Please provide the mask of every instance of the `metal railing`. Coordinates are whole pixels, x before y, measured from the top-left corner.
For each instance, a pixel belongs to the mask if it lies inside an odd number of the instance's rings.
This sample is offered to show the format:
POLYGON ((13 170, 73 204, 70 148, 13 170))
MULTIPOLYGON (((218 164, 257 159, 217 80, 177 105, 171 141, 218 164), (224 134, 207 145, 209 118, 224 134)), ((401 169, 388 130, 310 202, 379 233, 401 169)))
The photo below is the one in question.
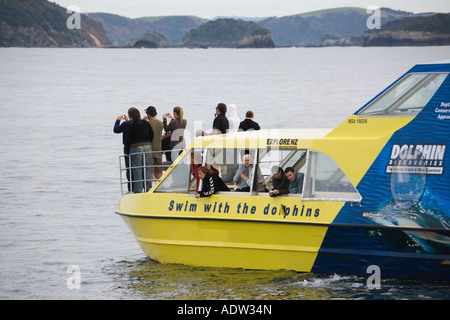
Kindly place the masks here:
POLYGON ((182 149, 173 149, 171 150, 154 151, 133 153, 126 155, 120 155, 119 158, 120 178, 121 194, 123 195, 127 193, 133 193, 133 187, 142 183, 142 190, 138 190, 137 192, 147 192, 152 186, 154 182, 161 180, 153 175, 148 179, 147 174, 151 169, 160 168, 160 176, 170 167, 173 161, 169 161, 167 160, 166 153, 171 153, 173 160, 184 150, 182 149), (142 155, 142 165, 132 166, 132 157, 142 155), (161 154, 161 164, 154 164, 152 159, 154 154, 161 154), (133 173, 134 171, 136 176, 136 170, 141 170, 143 179, 133 179, 133 173), (150 157, 150 166, 146 165, 147 157, 150 157), (123 185, 127 185, 126 189, 123 185))

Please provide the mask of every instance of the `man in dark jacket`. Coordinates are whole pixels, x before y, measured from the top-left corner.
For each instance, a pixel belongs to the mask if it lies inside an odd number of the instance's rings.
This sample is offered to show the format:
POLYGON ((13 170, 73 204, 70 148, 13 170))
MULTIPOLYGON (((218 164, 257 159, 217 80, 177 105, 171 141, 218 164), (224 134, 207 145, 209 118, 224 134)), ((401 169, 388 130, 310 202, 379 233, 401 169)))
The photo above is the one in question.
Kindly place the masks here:
POLYGON ((245 120, 244 120, 241 122, 240 123, 238 131, 258 130, 260 130, 260 127, 258 123, 254 121, 253 120, 254 115, 253 111, 249 111, 251 110, 247 111, 245 120))
POLYGON ((216 116, 213 122, 213 129, 212 134, 226 134, 229 128, 229 124, 228 120, 226 116, 227 106, 223 103, 219 103, 216 108, 216 116))

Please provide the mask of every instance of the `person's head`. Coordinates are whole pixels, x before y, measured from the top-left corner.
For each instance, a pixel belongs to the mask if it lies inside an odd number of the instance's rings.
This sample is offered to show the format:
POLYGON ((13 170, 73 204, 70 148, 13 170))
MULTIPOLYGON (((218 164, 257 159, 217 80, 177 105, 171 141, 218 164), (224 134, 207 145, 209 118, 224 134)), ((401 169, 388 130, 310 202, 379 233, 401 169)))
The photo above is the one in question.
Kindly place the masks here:
POLYGON ((145 111, 149 118, 150 117, 155 117, 157 114, 156 108, 154 106, 150 106, 146 108, 145 111))
POLYGON ((199 178, 203 180, 207 174, 211 172, 211 170, 205 166, 204 166, 197 168, 197 171, 199 178))
POLYGON ((227 111, 227 107, 226 104, 222 103, 219 103, 216 108, 216 114, 221 114, 225 115, 227 111))
POLYGON ((291 181, 294 181, 295 179, 295 172, 293 168, 291 167, 289 167, 285 169, 285 174, 287 179, 291 181))
POLYGON ((282 177, 283 173, 283 169, 281 167, 274 165, 271 169, 271 171, 273 175, 276 179, 280 179, 282 177))
POLYGON ((139 110, 133 107, 132 107, 128 109, 128 115, 132 122, 135 123, 140 123, 141 119, 141 118, 139 110))
POLYGON ((250 110, 246 112, 246 118, 251 119, 253 119, 254 115, 253 111, 250 110))
POLYGON ((247 154, 245 156, 244 154, 243 161, 245 166, 247 167, 251 165, 252 164, 252 160, 253 160, 251 156, 252 155, 247 154))
POLYGON ((179 119, 180 122, 183 122, 183 108, 182 108, 178 106, 176 107, 174 107, 173 111, 174 117, 179 119))

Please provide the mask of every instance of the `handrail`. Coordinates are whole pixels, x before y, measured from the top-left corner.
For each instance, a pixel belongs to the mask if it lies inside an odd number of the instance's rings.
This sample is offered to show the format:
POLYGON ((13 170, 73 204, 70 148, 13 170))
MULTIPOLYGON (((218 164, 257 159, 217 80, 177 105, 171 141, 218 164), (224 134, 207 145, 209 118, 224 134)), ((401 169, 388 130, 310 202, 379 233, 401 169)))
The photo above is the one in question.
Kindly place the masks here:
POLYGON ((164 150, 156 151, 142 152, 132 153, 128 155, 119 155, 119 168, 120 178, 121 194, 123 195, 126 193, 132 193, 132 189, 133 183, 139 182, 143 182, 144 186, 144 190, 150 189, 151 187, 147 189, 147 181, 150 181, 151 186, 155 181, 159 181, 160 179, 153 178, 147 179, 146 174, 147 168, 145 159, 148 156, 152 157, 154 153, 155 154, 162 153, 161 160, 166 159, 159 165, 151 164, 151 168, 161 168, 166 169, 170 167, 172 162, 168 163, 167 159, 164 155, 168 152, 177 152, 181 153, 184 149, 173 149, 169 150, 164 150), (131 157, 135 155, 143 155, 143 165, 133 167, 131 161, 131 157), (133 169, 143 169, 143 179, 139 180, 133 180, 132 175, 133 169), (124 185, 130 185, 126 188, 127 192, 124 192, 124 185), (128 168, 126 165, 126 159, 128 156, 128 168), (125 173, 126 178, 123 177, 124 173, 125 173))

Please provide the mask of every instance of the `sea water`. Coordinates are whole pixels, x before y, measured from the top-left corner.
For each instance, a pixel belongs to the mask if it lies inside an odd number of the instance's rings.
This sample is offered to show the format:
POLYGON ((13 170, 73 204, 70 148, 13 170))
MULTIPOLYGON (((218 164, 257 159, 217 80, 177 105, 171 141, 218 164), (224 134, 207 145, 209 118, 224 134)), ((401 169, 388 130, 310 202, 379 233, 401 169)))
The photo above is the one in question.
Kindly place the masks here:
POLYGON ((239 117, 244 120, 246 110, 254 110, 256 120, 262 128, 332 128, 340 123, 415 64, 449 58, 450 47, 347 48, 222 49, 36 49, 0 48, 0 127, 2 131, 2 156, 0 160, 0 299, 317 299, 449 299, 449 284, 381 278, 380 289, 370 289, 365 277, 274 271, 192 267, 172 264, 164 265, 147 259, 121 218, 114 213, 120 195, 119 174, 119 156, 122 151, 122 137, 112 132, 116 116, 126 113, 129 107, 136 107, 142 112, 149 105, 155 106, 160 116, 178 106, 182 106, 188 123, 187 140, 192 139, 198 129, 211 130, 216 105, 220 102, 236 104, 239 117))

